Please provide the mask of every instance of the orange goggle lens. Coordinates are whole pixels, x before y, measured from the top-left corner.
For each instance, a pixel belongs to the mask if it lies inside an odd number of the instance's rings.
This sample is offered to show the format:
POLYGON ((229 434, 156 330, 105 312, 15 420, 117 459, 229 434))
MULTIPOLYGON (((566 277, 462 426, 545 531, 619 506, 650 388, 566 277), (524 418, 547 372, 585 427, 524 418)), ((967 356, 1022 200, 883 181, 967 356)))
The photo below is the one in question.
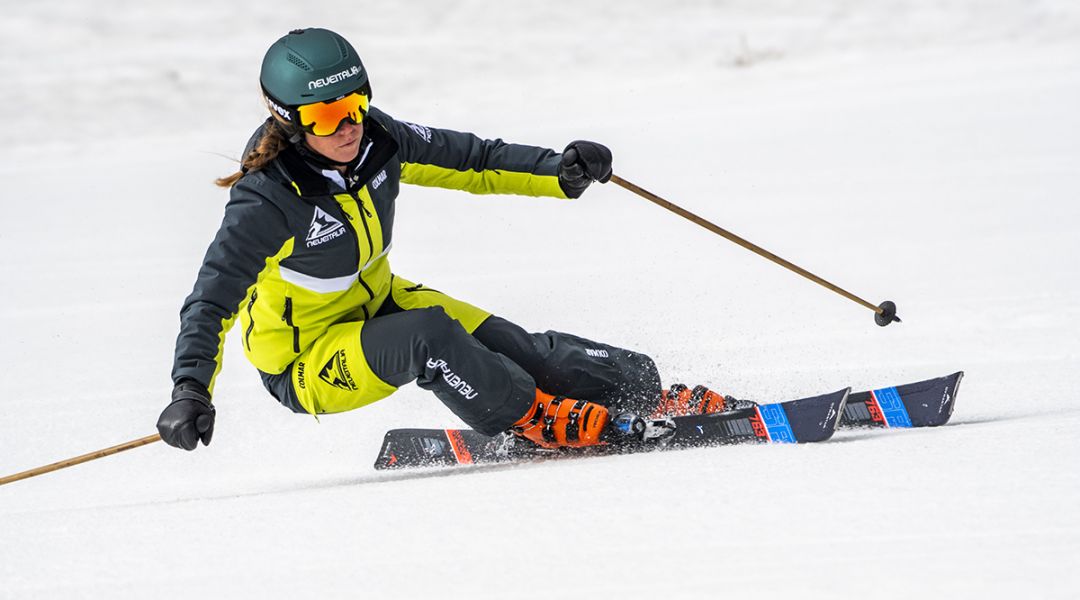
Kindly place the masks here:
POLYGON ((357 91, 335 101, 314 103, 300 106, 296 110, 299 116, 301 126, 307 131, 317 136, 329 136, 335 133, 343 120, 347 119, 354 123, 360 123, 368 110, 369 104, 368 96, 357 91))

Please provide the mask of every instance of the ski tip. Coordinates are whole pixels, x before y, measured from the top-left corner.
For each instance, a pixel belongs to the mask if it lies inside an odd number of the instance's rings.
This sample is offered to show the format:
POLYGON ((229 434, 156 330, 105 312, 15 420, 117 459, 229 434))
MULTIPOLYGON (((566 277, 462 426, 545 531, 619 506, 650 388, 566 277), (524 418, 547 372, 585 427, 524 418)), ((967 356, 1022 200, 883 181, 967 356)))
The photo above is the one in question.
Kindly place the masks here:
POLYGON ((964 371, 959 371, 939 380, 944 384, 941 389, 940 396, 934 396, 930 398, 922 405, 932 407, 936 405, 936 413, 932 412, 923 418, 919 426, 926 426, 933 427, 946 425, 950 420, 954 411, 960 384, 964 376, 964 371))
POLYGON ((844 413, 845 406, 852 389, 848 387, 831 393, 784 403, 782 405, 790 427, 791 441, 802 443, 822 442, 830 439, 838 426, 844 413))
POLYGON ((851 386, 837 392, 838 396, 835 403, 831 405, 824 421, 822 435, 817 441, 827 441, 831 438, 839 426, 848 400, 852 391, 851 386))

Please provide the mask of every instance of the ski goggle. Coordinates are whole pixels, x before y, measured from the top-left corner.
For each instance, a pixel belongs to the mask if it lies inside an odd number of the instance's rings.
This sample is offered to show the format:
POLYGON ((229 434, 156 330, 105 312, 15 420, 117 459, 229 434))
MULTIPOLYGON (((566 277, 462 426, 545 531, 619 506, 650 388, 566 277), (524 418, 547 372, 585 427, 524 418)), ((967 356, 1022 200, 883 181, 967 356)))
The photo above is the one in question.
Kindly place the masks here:
POLYGON ((366 87, 330 101, 306 104, 295 107, 285 107, 269 94, 265 93, 268 106, 278 119, 290 125, 294 125, 311 134, 322 137, 333 135, 339 128, 342 121, 348 120, 352 123, 361 123, 369 108, 369 94, 366 87))
POLYGON ((347 119, 354 124, 362 121, 368 110, 369 104, 368 96, 358 91, 329 102, 320 102, 298 106, 295 110, 299 117, 299 124, 306 131, 316 136, 330 136, 337 131, 342 121, 347 119))

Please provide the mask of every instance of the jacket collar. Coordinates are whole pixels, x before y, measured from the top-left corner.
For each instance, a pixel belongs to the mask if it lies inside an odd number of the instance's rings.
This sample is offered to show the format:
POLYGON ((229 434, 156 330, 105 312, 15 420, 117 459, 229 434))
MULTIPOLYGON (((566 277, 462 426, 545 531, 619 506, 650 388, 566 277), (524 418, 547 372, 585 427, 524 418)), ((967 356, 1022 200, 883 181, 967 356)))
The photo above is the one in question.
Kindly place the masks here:
MULTIPOLYGON (((345 178, 348 185, 346 192, 353 192, 368 184, 372 179, 398 151, 397 143, 381 124, 372 119, 366 119, 364 137, 371 145, 367 158, 351 169, 345 178)), ((291 145, 279 155, 278 159, 290 181, 284 183, 302 197, 331 195, 330 183, 321 173, 321 166, 312 165, 295 146, 291 145)))

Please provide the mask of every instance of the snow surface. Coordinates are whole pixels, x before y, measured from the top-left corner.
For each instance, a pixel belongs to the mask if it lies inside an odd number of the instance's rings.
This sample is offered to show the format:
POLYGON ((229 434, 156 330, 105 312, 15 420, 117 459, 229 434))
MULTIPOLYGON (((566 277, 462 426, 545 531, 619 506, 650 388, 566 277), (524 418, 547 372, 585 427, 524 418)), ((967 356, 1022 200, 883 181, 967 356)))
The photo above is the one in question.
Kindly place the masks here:
POLYGON ((599 139, 615 149, 616 172, 875 302, 895 299, 905 323, 878 329, 868 312, 609 184, 569 203, 408 188, 400 196, 393 262, 396 272, 480 304, 533 330, 560 329, 649 352, 669 382, 705 383, 745 398, 784 399, 850 386, 860 389, 967 371, 952 424, 936 430, 840 432, 830 443, 793 447, 735 447, 455 472, 377 473, 370 468, 386 428, 457 425, 436 399, 412 385, 373 407, 316 421, 287 412, 266 394, 232 339, 216 396, 219 413, 213 445, 189 454, 158 444, 0 489, 0 598, 284 598, 799 597, 803 598, 1074 597, 1080 580, 1080 406, 1080 243, 1080 4, 1074 0, 1002 1, 819 0, 489 3, 474 0, 346 5, 332 2, 5 2, 0 19, 0 58, 6 117, 0 131, 0 338, 0 475, 150 434, 172 386, 168 378, 179 311, 227 196, 209 182, 225 172, 262 116, 256 81, 260 56, 273 39, 295 26, 329 25, 352 39, 372 73, 376 104, 400 118, 558 148, 574 138, 599 139))

